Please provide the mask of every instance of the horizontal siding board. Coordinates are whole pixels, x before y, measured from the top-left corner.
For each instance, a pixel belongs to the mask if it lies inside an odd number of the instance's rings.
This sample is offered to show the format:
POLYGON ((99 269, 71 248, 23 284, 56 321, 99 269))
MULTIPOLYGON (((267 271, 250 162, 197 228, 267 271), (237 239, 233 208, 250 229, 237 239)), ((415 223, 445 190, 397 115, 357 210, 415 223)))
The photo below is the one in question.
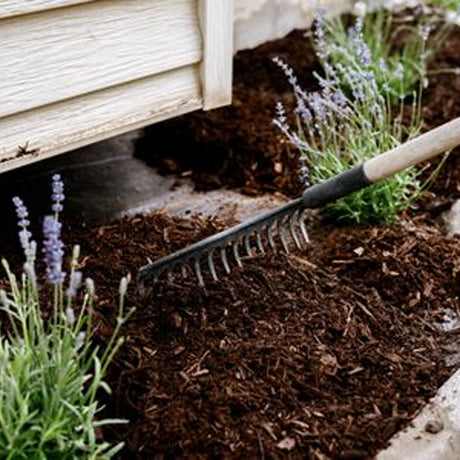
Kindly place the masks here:
POLYGON ((0 149, 0 172, 8 170, 107 138, 133 129, 200 108, 202 103, 199 65, 193 65, 108 89, 81 97, 0 119, 1 144, 0 149), (39 149, 39 154, 35 156, 27 156, 16 158, 18 146, 23 146, 28 142, 29 149, 39 149))
POLYGON ((0 18, 10 17, 17 15, 22 15, 39 12, 44 10, 68 6, 83 3, 87 3, 94 0, 0 0, 0 18))
POLYGON ((2 71, 2 83, 0 87, 0 116, 9 115, 60 101, 198 62, 202 57, 200 32, 197 15, 197 0, 101 0, 71 7, 52 10, 37 14, 0 20, 0 67, 2 71))

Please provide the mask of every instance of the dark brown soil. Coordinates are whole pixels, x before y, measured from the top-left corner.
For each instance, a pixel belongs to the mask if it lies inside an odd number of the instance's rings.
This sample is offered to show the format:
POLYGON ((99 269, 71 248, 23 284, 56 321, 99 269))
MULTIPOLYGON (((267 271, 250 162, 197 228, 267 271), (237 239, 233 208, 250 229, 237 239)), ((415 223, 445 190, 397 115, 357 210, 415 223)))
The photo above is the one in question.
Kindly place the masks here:
MULTIPOLYGON (((127 303, 138 308, 125 330, 127 341, 111 370, 109 382, 114 390, 107 412, 111 416, 128 418, 131 424, 120 429, 106 429, 105 436, 128 443, 123 458, 281 458, 367 458, 385 445, 390 436, 405 424, 454 370, 445 364, 445 357, 456 352, 457 332, 443 333, 438 330, 447 308, 459 312, 457 266, 460 254, 460 241, 445 239, 437 228, 409 223, 390 229, 376 228, 348 229, 320 228, 314 238, 315 243, 303 253, 265 256, 246 261, 244 269, 238 269, 219 283, 208 282, 204 291, 192 280, 175 280, 172 286, 163 286, 144 299, 131 294, 127 303)), ((162 215, 121 221, 109 226, 73 233, 72 242, 80 242, 86 258, 85 273, 95 278, 100 298, 100 315, 107 324, 113 315, 118 279, 129 271, 133 274, 150 256, 155 258, 219 229, 217 221, 181 221, 162 215)))
MULTIPOLYGON (((455 27, 443 46, 437 58, 429 68, 434 72, 444 69, 456 69, 457 73, 445 73, 437 74, 433 73, 430 77, 430 85, 425 92, 423 115, 426 122, 425 130, 427 130, 460 116, 460 52, 460 27, 455 27)), ((452 199, 460 197, 460 149, 457 148, 451 155, 433 186, 431 190, 441 197, 448 197, 452 199)))
MULTIPOLYGON (((459 241, 444 239, 440 230, 423 219, 393 228, 323 229, 316 235, 315 242, 304 254, 259 257, 218 284, 208 282, 206 290, 199 289, 193 281, 182 280, 146 299, 131 298, 138 310, 127 330, 128 342, 112 371, 116 416, 127 416, 131 421, 127 429, 107 431, 106 435, 127 441, 126 458, 220 457, 243 458, 364 458, 372 456, 408 421, 454 370, 446 365, 445 357, 456 352, 457 333, 440 333, 439 325, 446 310, 459 311, 459 241)), ((297 152, 293 152, 271 122, 276 101, 291 102, 290 89, 269 58, 278 55, 290 62, 307 88, 312 88, 311 73, 318 68, 305 33, 297 31, 285 38, 236 55, 233 106, 206 113, 196 113, 152 127, 139 146, 139 153, 164 171, 193 176, 197 188, 236 187, 251 195, 276 190, 295 196, 302 190, 296 178, 297 152)), ((189 230, 170 223, 166 215, 118 223, 90 240, 88 252, 95 255, 87 262, 96 279, 105 268, 114 279, 144 263, 147 257, 158 257, 200 237, 196 220, 189 230)), ((453 74, 433 75, 424 99, 425 130, 458 116, 460 76, 453 74)), ((434 188, 434 201, 451 202, 460 195, 458 155, 451 155, 434 188)), ((459 67, 460 29, 454 29, 431 68, 459 67)), ((207 235, 214 223, 198 224, 207 235)), ((105 276, 99 284, 108 285, 105 276)))

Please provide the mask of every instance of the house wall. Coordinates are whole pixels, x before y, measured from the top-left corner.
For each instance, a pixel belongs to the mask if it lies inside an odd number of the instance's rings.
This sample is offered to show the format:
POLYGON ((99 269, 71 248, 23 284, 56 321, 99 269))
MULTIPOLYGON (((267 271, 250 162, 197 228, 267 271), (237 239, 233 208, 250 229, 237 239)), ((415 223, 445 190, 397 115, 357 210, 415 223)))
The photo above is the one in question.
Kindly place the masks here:
POLYGON ((329 15, 339 14, 350 9, 354 1, 350 0, 235 0, 235 23, 234 46, 235 51, 248 48, 252 48, 267 41, 283 37, 291 31, 297 28, 307 28, 311 23, 318 8, 325 10, 329 15))
POLYGON ((79 147, 142 126, 200 108, 208 109, 229 103, 231 99, 233 0, 9 0, 0 3, 0 67, 3 79, 0 88, 0 172, 79 147), (19 148, 27 146, 28 153, 19 148))

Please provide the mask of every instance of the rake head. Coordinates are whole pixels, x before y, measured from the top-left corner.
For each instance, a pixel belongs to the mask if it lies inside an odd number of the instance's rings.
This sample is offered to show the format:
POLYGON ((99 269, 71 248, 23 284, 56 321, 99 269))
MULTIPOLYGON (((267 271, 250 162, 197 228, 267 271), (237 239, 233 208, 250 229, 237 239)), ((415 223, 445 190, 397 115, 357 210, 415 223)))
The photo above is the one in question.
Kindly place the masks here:
POLYGON ((242 266, 242 258, 264 253, 268 250, 289 252, 289 246, 292 241, 298 249, 309 242, 305 219, 305 204, 301 197, 284 205, 260 215, 245 222, 211 236, 141 268, 138 275, 139 286, 144 286, 147 279, 151 279, 155 283, 163 279, 170 279, 177 275, 187 278, 192 273, 200 286, 204 287, 203 269, 208 269, 214 281, 219 281, 218 271, 230 274, 233 265, 242 266))

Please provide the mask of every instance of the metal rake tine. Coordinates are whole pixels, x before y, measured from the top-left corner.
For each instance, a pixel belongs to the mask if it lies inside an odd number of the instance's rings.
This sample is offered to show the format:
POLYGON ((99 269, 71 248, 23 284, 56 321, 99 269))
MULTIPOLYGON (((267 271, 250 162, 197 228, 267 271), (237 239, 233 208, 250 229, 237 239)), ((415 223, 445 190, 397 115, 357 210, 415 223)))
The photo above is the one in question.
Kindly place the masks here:
POLYGON ((306 244, 309 244, 310 242, 305 222, 304 210, 299 210, 298 213, 298 220, 301 231, 302 236, 306 244))
MULTIPOLYGON (((270 236, 269 241, 270 247, 282 246, 276 242, 275 232, 276 222, 280 221, 284 222, 284 217, 289 216, 299 208, 305 206, 304 197, 300 197, 273 210, 267 211, 231 228, 222 231, 161 258, 140 268, 138 276, 139 287, 143 284, 147 278, 157 277, 173 266, 177 266, 180 274, 181 265, 187 265, 192 275, 197 278, 200 285, 204 285, 201 263, 205 256, 207 257, 210 250, 219 251, 223 247, 227 249, 230 245, 236 262, 241 267, 243 260, 243 255, 254 256, 254 248, 250 249, 253 243, 252 238, 256 239, 254 232, 260 232, 262 244, 266 251, 269 244, 265 245, 262 232, 268 227, 270 236)), ((226 271, 229 272, 228 255, 224 253, 221 257, 223 262, 227 261, 226 271)), ((280 237, 287 247, 285 236, 281 230, 280 237)), ((215 256, 213 261, 218 275, 215 256)))
POLYGON ((250 246, 249 235, 245 235, 243 238, 244 247, 246 251, 248 257, 252 257, 253 255, 250 246))
POLYGON ((207 258, 208 262, 208 266, 209 268, 214 281, 218 281, 219 280, 217 275, 213 259, 213 250, 211 250, 208 252, 208 256, 207 258))
POLYGON ((269 224, 266 228, 267 232, 267 236, 269 244, 272 250, 276 253, 277 249, 273 235, 273 224, 269 224))
POLYGON ((232 244, 232 250, 234 258, 238 266, 238 267, 242 268, 243 265, 240 258, 238 250, 238 246, 239 242, 237 241, 233 241, 232 244))
POLYGON ((256 231, 256 243, 259 250, 262 254, 265 254, 265 250, 262 243, 261 235, 261 231, 262 230, 258 229, 256 231))
POLYGON ((197 257, 194 262, 194 268, 198 283, 200 287, 204 287, 204 282, 201 270, 200 263, 199 259, 197 257))
POLYGON ((277 222, 277 229, 278 235, 281 241, 282 245, 283 248, 286 253, 289 253, 288 245, 285 237, 283 229, 284 219, 279 219, 277 222))
POLYGON ((221 247, 220 252, 222 262, 227 275, 231 273, 230 265, 229 265, 226 252, 226 248, 225 247, 221 247))
POLYGON ((289 219, 289 228, 290 234, 297 248, 297 249, 301 250, 302 248, 298 236, 296 232, 295 225, 295 214, 293 214, 289 219))

